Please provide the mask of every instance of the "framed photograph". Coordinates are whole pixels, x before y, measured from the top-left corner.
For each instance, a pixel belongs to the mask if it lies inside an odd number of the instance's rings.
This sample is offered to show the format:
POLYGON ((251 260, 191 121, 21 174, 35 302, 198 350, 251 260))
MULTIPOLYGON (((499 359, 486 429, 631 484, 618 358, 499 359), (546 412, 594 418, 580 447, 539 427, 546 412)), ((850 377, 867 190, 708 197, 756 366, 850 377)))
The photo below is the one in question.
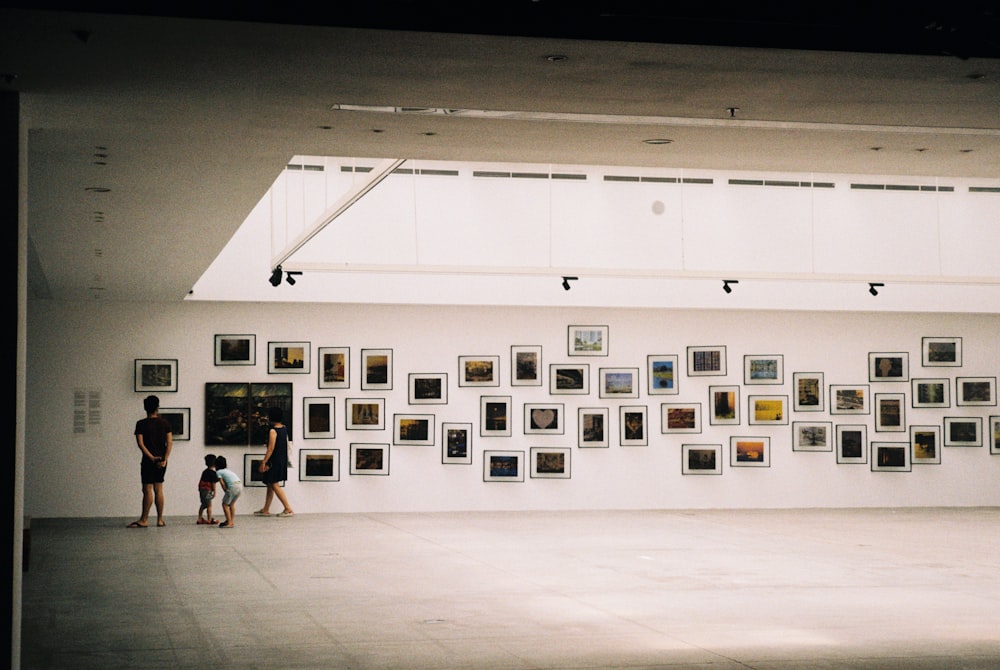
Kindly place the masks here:
POLYGON ((480 435, 484 437, 511 437, 511 396, 481 396, 480 413, 480 435))
POLYGON ((727 385, 723 386, 709 386, 710 425, 739 425, 740 421, 739 400, 740 387, 736 385, 727 385))
POLYGON ((754 437, 740 436, 730 436, 730 467, 770 467, 770 438, 759 436, 754 437))
POLYGON ((394 414, 394 432, 393 445, 433 446, 435 442, 434 428, 435 424, 435 416, 430 414, 394 414))
POLYGON ((922 337, 922 366, 927 367, 935 367, 939 366, 950 367, 962 367, 962 337, 922 337))
POLYGON ((680 433, 693 434, 702 432, 701 403, 662 403, 661 408, 661 433, 665 434, 672 433, 680 433))
POLYGON ((795 421, 792 425, 792 451, 832 451, 834 438, 832 422, 815 421, 817 422, 795 421))
POLYGON ((361 349, 361 390, 391 390, 393 386, 393 349, 361 349))
POLYGON ((820 412, 825 410, 825 388, 823 372, 795 372, 792 377, 793 383, 793 411, 800 412, 820 412))
POLYGON ((408 373, 408 402, 412 405, 441 404, 448 404, 448 384, 447 373, 408 373))
POLYGON ((905 421, 905 393, 875 393, 875 432, 905 432, 906 428, 905 421))
POLYGON ((830 414, 839 414, 866 415, 870 413, 869 400, 869 385, 841 385, 831 384, 830 389, 830 414))
POLYGON ((299 449, 299 481, 340 481, 340 449, 299 449))
POLYGON ((571 479, 571 449, 567 448, 545 447, 531 447, 530 452, 530 478, 571 479))
POLYGON ((620 446, 624 447, 633 446, 647 446, 648 442, 647 431, 647 406, 621 406, 619 410, 620 416, 620 446))
POLYGON ((647 363, 648 394, 653 395, 671 395, 679 393, 678 372, 679 355, 648 355, 647 363))
POLYGON ((1000 416, 990 416, 988 422, 989 435, 990 455, 1000 455, 1000 416))
POLYGON ((304 374, 310 372, 310 342, 268 342, 268 373, 275 374, 304 374))
POLYGON ((542 347, 538 345, 512 345, 511 350, 511 386, 542 386, 542 347))
MULTIPOLYGON (((263 481, 263 474, 259 470, 260 465, 263 461, 265 453, 246 453, 244 456, 244 462, 242 482, 244 487, 267 487, 263 481)), ((221 501, 221 492, 219 495, 221 501)))
POLYGON ((908 443, 886 442, 873 442, 871 444, 871 472, 911 472, 910 447, 908 443))
POLYGON ((608 356, 608 348, 609 330, 608 326, 592 325, 569 325, 568 330, 568 356, 608 356))
POLYGON ((172 430, 172 439, 175 441, 185 441, 190 440, 190 408, 167 408, 161 407, 158 411, 159 415, 164 418, 170 423, 172 430))
POLYGON ((788 425, 787 407, 788 395, 750 395, 748 399, 749 411, 749 425, 788 425))
POLYGON ((134 391, 139 392, 161 393, 168 392, 176 392, 178 388, 178 359, 134 359, 134 391))
POLYGON ((256 365, 256 336, 252 334, 216 334, 214 339, 215 347, 215 358, 214 362, 215 366, 236 365, 256 365))
POLYGON ((589 395, 589 364, 551 364, 549 375, 549 392, 553 395, 589 395))
POLYGON ((744 355, 744 383, 748 385, 765 384, 775 384, 779 385, 784 383, 783 360, 783 355, 744 355))
POLYGON ((950 407, 950 380, 946 378, 913 378, 911 382, 911 400, 913 408, 945 408, 950 407))
POLYGON ((459 373, 459 386, 468 387, 499 386, 499 356, 467 356, 458 357, 459 373))
POLYGON ((303 401, 303 439, 329 439, 335 437, 335 406, 336 399, 332 397, 305 397, 303 401))
POLYGON ((365 475, 388 476, 389 472, 390 444, 350 443, 350 475, 365 475))
POLYGON ((524 451, 484 450, 484 461, 483 482, 524 482, 524 471, 523 467, 524 451))
POLYGON ((443 422, 441 427, 442 433, 442 464, 463 464, 468 465, 472 463, 472 423, 443 422))
POLYGON ((682 475, 722 475, 722 444, 682 444, 682 475))
POLYGON ((845 425, 837 424, 836 429, 836 447, 837 455, 836 460, 838 464, 862 464, 867 463, 868 446, 867 439, 867 425, 863 424, 855 425, 845 425))
POLYGON ((385 418, 384 414, 385 400, 381 398, 347 398, 345 402, 346 430, 383 430, 385 426, 385 418))
POLYGON ((910 431, 911 463, 916 464, 941 464, 941 427, 936 425, 912 425, 910 431))
POLYGON ((687 351, 687 364, 688 376, 725 376, 727 372, 726 346, 688 346, 687 351))
POLYGON ((285 425, 289 428, 289 435, 293 434, 293 385, 289 383, 222 383, 210 382, 205 384, 205 447, 266 445, 270 424, 268 415, 271 408, 283 409, 285 425))
POLYGON ((639 368, 624 368, 599 368, 599 398, 639 398, 639 368))
POLYGON ((350 388, 350 347, 318 347, 318 353, 319 359, 318 388, 350 388))
POLYGON ((956 406, 997 406, 996 385, 996 377, 957 377, 955 381, 956 387, 956 406))
POLYGON ((601 408, 578 408, 578 446, 582 448, 609 448, 609 410, 606 406, 601 408))
POLYGON ((904 382, 909 380, 909 354, 905 352, 890 353, 881 352, 877 353, 869 353, 869 382, 904 382))
POLYGON ((944 430, 943 447, 981 447, 983 443, 982 436, 982 428, 983 422, 982 417, 944 417, 944 430))
POLYGON ((524 403, 524 434, 564 434, 564 404, 548 404, 524 403))

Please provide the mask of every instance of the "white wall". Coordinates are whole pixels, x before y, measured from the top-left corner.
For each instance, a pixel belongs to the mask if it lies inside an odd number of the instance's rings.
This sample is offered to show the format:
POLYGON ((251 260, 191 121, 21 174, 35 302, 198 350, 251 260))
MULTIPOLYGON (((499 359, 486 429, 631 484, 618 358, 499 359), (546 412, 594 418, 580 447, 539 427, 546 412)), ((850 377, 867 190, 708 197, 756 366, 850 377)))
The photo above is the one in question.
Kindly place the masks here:
MULTIPOLYGON (((298 512, 750 507, 947 506, 1000 505, 1000 458, 987 448, 944 448, 940 465, 915 465, 909 473, 872 472, 869 465, 837 465, 834 452, 792 452, 790 426, 747 426, 747 392, 790 395, 793 371, 824 371, 826 384, 868 384, 868 353, 878 351, 910 352, 910 377, 999 376, 1000 370, 1000 315, 717 311, 563 308, 442 307, 248 303, 113 304, 34 301, 29 308, 25 513, 37 517, 135 516, 139 508, 138 454, 131 431, 142 415, 142 394, 133 391, 133 361, 137 358, 176 358, 179 362, 179 392, 160 394, 164 407, 190 407, 192 440, 177 442, 166 480, 167 515, 194 515, 198 505, 196 487, 204 453, 204 384, 222 381, 286 381, 294 383, 295 447, 340 449, 340 482, 298 482, 295 470, 285 489, 298 512), (315 360, 309 375, 267 375, 267 342, 304 339, 313 345, 351 347, 351 389, 318 390, 315 360), (572 479, 525 479, 524 483, 483 483, 483 449, 529 450, 531 446, 572 446, 572 479), (434 413, 437 420, 435 447, 392 446, 389 477, 348 475, 348 455, 351 442, 392 443, 392 413, 434 413), (681 377, 679 396, 646 395, 646 354, 679 354, 682 362, 688 345, 726 345, 729 374, 725 377, 681 377), (708 419, 708 385, 743 383, 743 354, 783 354, 785 385, 741 388, 741 426, 710 426, 708 419), (302 397, 336 396, 336 439, 301 440, 302 397), (521 410, 524 402, 564 402, 568 426, 564 435, 524 436, 521 410), (612 446, 607 449, 577 449, 576 408, 610 406, 612 446), (218 367, 212 363, 215 333, 256 333, 258 365, 218 367), (511 438, 479 437, 479 397, 484 394, 513 396, 513 429, 511 438), (698 435, 661 435, 659 416, 661 402, 702 402, 704 431, 698 435), (567 325, 598 324, 610 326, 610 354, 600 358, 570 358, 567 354, 567 325), (343 422, 345 397, 385 397, 386 431, 346 431, 343 422), (360 391, 360 349, 393 348, 393 391, 360 391), (640 398, 622 401, 597 398, 599 367, 639 367, 643 391, 640 398), (440 422, 473 422, 473 465, 441 465, 440 422), (590 396, 549 396, 548 364, 578 362, 591 365, 590 396), (617 447, 617 406, 624 403, 648 405, 650 438, 648 447, 617 447), (544 386, 509 387, 511 345, 542 345, 544 386), (923 336, 962 336, 965 364, 959 368, 921 368, 920 345, 923 336), (500 387, 458 387, 458 355, 499 355, 501 362, 500 387), (728 456, 729 435, 771 436, 770 468, 731 468, 728 456), (449 404, 413 406, 407 404, 408 372, 449 373, 449 404), (682 476, 681 443, 723 444, 723 476, 682 476), (73 433, 75 390, 101 391, 100 425, 73 433)), ((955 407, 940 409, 911 409, 909 384, 871 383, 871 392, 906 392, 908 423, 941 424, 944 416, 988 416, 1000 414, 998 407, 955 407)), ((792 414, 791 420, 868 423, 869 440, 907 441, 908 433, 874 433, 873 415, 792 414)), ((240 502, 239 511, 247 513, 261 505, 263 489, 251 488, 240 502)), ((215 448, 240 467, 245 448, 215 448)))

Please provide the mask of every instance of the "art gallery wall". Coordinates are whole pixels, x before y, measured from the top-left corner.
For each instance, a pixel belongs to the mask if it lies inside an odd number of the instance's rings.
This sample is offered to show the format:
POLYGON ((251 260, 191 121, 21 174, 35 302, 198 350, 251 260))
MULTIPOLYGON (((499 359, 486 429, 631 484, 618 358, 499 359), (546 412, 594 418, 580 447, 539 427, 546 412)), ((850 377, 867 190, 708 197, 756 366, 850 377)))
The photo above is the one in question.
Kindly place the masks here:
MULTIPOLYGON (((871 393, 905 392, 907 424, 941 425, 946 416, 980 416, 985 429, 998 407, 956 407, 953 383, 951 408, 912 409, 909 383, 869 382, 868 355, 872 352, 908 352, 911 377, 1000 376, 1000 314, 954 314, 661 310, 586 308, 532 308, 244 303, 112 304, 34 301, 29 310, 25 513, 35 517, 131 517, 139 510, 139 456, 132 433, 146 394, 134 392, 134 359, 163 358, 178 360, 178 392, 160 394, 163 406, 191 409, 191 440, 176 442, 166 479, 167 516, 194 516, 198 506, 196 484, 203 465, 205 383, 286 381, 294 384, 294 447, 340 450, 340 481, 300 482, 295 468, 285 490, 298 513, 386 511, 856 507, 861 506, 1000 506, 1000 455, 991 455, 986 433, 983 447, 943 447, 940 465, 913 465, 910 472, 873 472, 869 464, 837 464, 834 452, 792 452, 792 421, 867 424, 869 441, 908 442, 909 433, 875 433, 873 415, 791 414, 788 426, 748 426, 747 395, 753 393, 790 395, 794 371, 823 371, 826 384, 869 384, 871 393), (570 447, 572 478, 483 482, 484 449, 525 451, 535 446, 570 447), (268 341, 309 341, 313 358, 309 374, 267 374, 268 341), (677 396, 649 396, 646 391, 646 362, 648 354, 678 354, 682 368, 677 396), (390 348, 393 353, 393 390, 361 391, 359 363, 362 348, 390 348), (318 389, 317 347, 351 347, 350 389, 318 389), (302 440, 302 398, 335 397, 335 439, 302 440), (214 335, 243 332, 256 335, 256 366, 214 366, 214 335), (435 446, 393 446, 393 413, 435 414, 435 446), (664 402, 702 402, 702 433, 692 435, 660 434, 660 405, 664 402), (591 392, 588 396, 549 395, 548 370, 551 363, 589 363, 591 392), (472 465, 442 465, 440 422, 472 422, 472 465), (608 407, 611 421, 609 448, 577 448, 577 408, 608 407), (600 367, 638 367, 641 397, 627 400, 598 398, 597 381, 600 367), (479 436, 481 395, 510 395, 513 404, 511 437, 479 436), (343 420, 347 397, 385 399, 385 431, 347 431, 343 420), (687 346, 725 345, 729 373, 723 377, 688 377, 683 371, 687 346), (523 403, 564 403, 565 431, 563 435, 524 435, 523 403), (510 387, 511 345, 541 345, 543 386, 510 387), (729 467, 729 442, 732 435, 771 437, 770 468, 729 467), (350 443, 390 443, 389 476, 349 475, 350 443), (501 364, 498 387, 459 387, 459 355, 498 355, 501 364), (709 426, 709 385, 741 385, 741 425, 709 426), (743 356, 775 353, 784 357, 784 383, 779 386, 743 386, 743 356), (722 475, 682 475, 681 444, 718 444, 723 446, 722 475), (448 373, 447 405, 408 405, 407 374, 448 373), (926 336, 963 338, 963 367, 921 367, 921 339, 926 336), (607 357, 569 357, 567 327, 588 324, 608 326, 607 357), (618 445, 618 405, 645 405, 648 409, 648 447, 623 447, 618 445)), ((239 503, 237 513, 248 513, 262 505, 264 488, 249 488, 239 503)), ((241 472, 244 453, 264 448, 216 448, 241 472)))

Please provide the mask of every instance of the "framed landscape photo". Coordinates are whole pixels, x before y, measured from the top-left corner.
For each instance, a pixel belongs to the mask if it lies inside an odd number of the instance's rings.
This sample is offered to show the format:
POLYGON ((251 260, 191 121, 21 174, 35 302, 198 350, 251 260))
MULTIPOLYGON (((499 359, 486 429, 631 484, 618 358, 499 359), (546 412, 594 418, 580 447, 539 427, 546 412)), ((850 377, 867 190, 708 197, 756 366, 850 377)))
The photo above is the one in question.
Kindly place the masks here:
POLYGON ((305 374, 310 372, 310 342, 302 342, 280 341, 282 342, 268 342, 268 373, 275 374, 305 374))
POLYGON ((483 356, 465 355, 458 358, 459 371, 459 386, 472 387, 499 386, 499 356, 483 356))
POLYGON ((982 417, 944 417, 944 428, 943 447, 981 447, 983 443, 982 438, 982 430, 983 422, 982 417))
POLYGON ((531 447, 529 452, 530 458, 530 478, 571 479, 571 449, 554 447, 531 447))
POLYGON ((448 386, 447 373, 408 373, 408 402, 412 405, 447 404, 448 400, 448 386))
POLYGON ((265 487, 266 485, 263 481, 263 473, 260 472, 259 468, 264 459, 265 453, 244 453, 243 476, 242 482, 244 487, 265 487))
POLYGON ((350 475, 364 475, 389 476, 390 444, 350 443, 350 475))
POLYGON ((679 393, 679 372, 678 367, 679 355, 647 355, 647 369, 648 391, 649 395, 671 395, 679 393))
POLYGON ((884 352, 869 353, 869 382, 904 382, 909 380, 909 354, 905 352, 888 353, 884 352))
POLYGON ((484 450, 484 461, 483 482, 524 482, 524 452, 509 450, 484 450))
POLYGON ((935 367, 939 366, 952 367, 962 367, 962 337, 922 337, 922 366, 927 367, 935 367))
POLYGON ((846 385, 830 384, 830 414, 839 414, 866 415, 870 413, 869 398, 869 385, 846 385))
POLYGON ((511 433, 511 396, 481 396, 480 403, 480 435, 484 437, 509 437, 511 433))
POLYGON ((545 404, 537 403, 524 403, 524 434, 564 434, 564 405, 549 403, 545 404))
POLYGON ((647 431, 647 406, 620 406, 619 411, 620 437, 620 446, 624 447, 633 446, 647 446, 648 442, 647 431))
POLYGON ((682 475, 722 475, 722 444, 682 444, 682 475))
POLYGON ((1000 455, 1000 416, 990 416, 988 420, 988 436, 991 455, 1000 455))
POLYGON ((825 410, 825 388, 823 372, 796 372, 792 374, 793 392, 793 410, 797 412, 820 412, 825 410))
POLYGON ((335 405, 336 399, 332 397, 305 397, 303 401, 303 439, 330 439, 335 437, 335 405))
POLYGON ((472 463, 472 423, 443 422, 441 427, 442 435, 442 464, 463 464, 468 465, 472 463))
POLYGON ((867 424, 847 425, 837 424, 836 429, 836 460, 838 464, 862 464, 867 463, 868 445, 867 424))
POLYGON ((190 440, 190 408, 166 408, 162 407, 158 410, 158 414, 170 423, 172 430, 172 436, 174 441, 185 441, 190 440))
POLYGON ((582 448, 609 448, 609 410, 606 406, 598 408, 578 408, 578 446, 582 448))
POLYGON ((299 481, 340 481, 340 449, 299 449, 299 481))
POLYGON ((434 428, 435 424, 435 416, 430 414, 395 414, 393 418, 394 430, 393 444, 398 445, 433 446, 435 442, 434 428))
POLYGON ((779 385, 784 383, 783 360, 783 355, 744 355, 744 383, 748 385, 765 384, 779 385))
POLYGON ((746 436, 730 436, 730 467, 770 467, 770 438, 761 436, 750 437, 746 436))
POLYGON ((318 388, 324 389, 329 388, 350 388, 350 347, 318 347, 319 371, 318 388))
POLYGON ((599 368, 599 398, 639 398, 639 368, 625 368, 599 368))
POLYGON ((511 386, 542 386, 542 347, 538 345, 513 345, 511 349, 511 386))
POLYGON ((832 422, 816 421, 794 421, 792 425, 792 451, 832 451, 834 438, 832 422))
POLYGON ((726 346, 688 346, 687 351, 687 376, 725 376, 727 372, 726 346))
POLYGON ((661 403, 661 433, 665 434, 672 433, 693 434, 702 433, 701 403, 661 403))
POLYGON ((549 371, 549 392, 553 395, 589 395, 589 364, 551 364, 549 371))
POLYGON ((178 388, 178 359, 134 359, 134 391, 139 392, 159 393, 170 392, 176 392, 178 388))
POLYGON ((361 349, 361 390, 391 390, 393 386, 393 353, 392 349, 381 348, 383 349, 361 349))
POLYGON ((722 386, 709 386, 710 425, 740 425, 739 397, 740 387, 736 385, 726 385, 722 386))
POLYGON ((216 334, 215 339, 215 366, 236 365, 256 365, 256 336, 252 334, 216 334))
POLYGON ((598 325, 569 325, 568 330, 568 356, 608 356, 608 350, 609 327, 598 325))
POLYGON ((905 393, 875 393, 875 432, 905 432, 906 428, 905 419, 905 393))
POLYGON ((885 442, 873 442, 871 444, 871 472, 911 472, 910 447, 909 443, 885 442))
POLYGON ((750 425, 788 425, 787 407, 788 395, 749 395, 748 400, 749 412, 748 421, 750 425))
POLYGON ((345 403, 346 430, 385 430, 385 418, 384 414, 385 400, 381 398, 346 398, 345 403))
POLYGON ((941 426, 935 425, 912 425, 910 429, 911 463, 916 464, 941 464, 941 426))
POLYGON ((996 385, 996 377, 957 377, 955 381, 956 387, 956 406, 997 406, 996 385))
POLYGON ((911 402, 913 408, 946 408, 951 406, 950 395, 950 378, 913 378, 911 382, 911 402))
POLYGON ((205 446, 209 448, 221 446, 249 446, 266 444, 270 427, 268 415, 271 408, 280 408, 284 415, 284 424, 288 427, 289 435, 293 434, 293 384, 286 383, 207 382, 205 386, 205 410, 204 414, 205 446))

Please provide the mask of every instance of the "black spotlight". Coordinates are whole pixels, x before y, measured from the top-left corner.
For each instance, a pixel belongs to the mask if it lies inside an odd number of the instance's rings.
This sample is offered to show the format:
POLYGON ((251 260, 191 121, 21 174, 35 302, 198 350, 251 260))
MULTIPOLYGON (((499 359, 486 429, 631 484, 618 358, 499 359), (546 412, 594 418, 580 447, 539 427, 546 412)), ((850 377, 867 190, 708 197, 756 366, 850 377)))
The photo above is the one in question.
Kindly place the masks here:
POLYGON ((272 286, 276 287, 280 285, 282 278, 282 269, 279 264, 272 272, 269 281, 272 286))
POLYGON ((732 292, 732 288, 729 284, 736 284, 740 282, 737 280, 723 280, 723 289, 726 294, 730 294, 732 292))
POLYGON ((303 273, 300 271, 288 271, 286 274, 286 280, 289 285, 295 285, 296 281, 294 277, 296 275, 300 275, 303 273))
POLYGON ((869 293, 873 296, 877 296, 878 292, 877 287, 883 287, 885 283, 869 282, 869 293))
POLYGON ((570 290, 571 286, 569 282, 579 279, 575 276, 562 276, 562 285, 563 289, 567 291, 570 290))

